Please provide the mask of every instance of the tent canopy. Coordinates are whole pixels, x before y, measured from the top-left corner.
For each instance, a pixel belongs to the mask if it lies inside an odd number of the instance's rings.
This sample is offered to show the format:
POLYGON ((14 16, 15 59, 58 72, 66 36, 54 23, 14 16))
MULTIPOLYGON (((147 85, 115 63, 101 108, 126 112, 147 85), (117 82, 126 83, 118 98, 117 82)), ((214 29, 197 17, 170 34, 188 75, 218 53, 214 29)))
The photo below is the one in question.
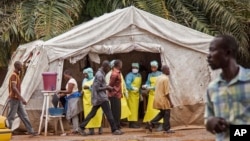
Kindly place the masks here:
POLYGON ((156 38, 160 38, 166 40, 170 43, 200 52, 207 53, 207 46, 213 37, 208 35, 186 27, 156 16, 146 12, 138 9, 132 6, 124 9, 117 10, 111 13, 102 16, 84 24, 78 26, 69 31, 54 38, 45 42, 44 45, 46 48, 51 49, 51 54, 49 54, 49 60, 53 61, 60 58, 72 58, 72 62, 78 61, 77 60, 82 57, 75 57, 78 56, 84 56, 90 52, 106 53, 110 54, 128 51, 135 49, 136 45, 143 46, 149 49, 156 47, 160 47, 154 39, 150 39, 150 35, 147 40, 142 40, 141 37, 150 34, 156 38), (108 42, 107 39, 112 40, 108 42), (121 51, 121 45, 123 48, 121 51), (144 45, 139 45, 142 43, 144 45), (113 40, 114 38, 117 40, 113 40), (122 36, 123 38, 119 37, 122 36), (126 48, 131 47, 128 49, 126 48))
POLYGON ((210 71, 206 62, 206 58, 209 44, 214 37, 200 32, 181 25, 156 16, 131 6, 127 8, 117 10, 111 13, 105 14, 86 23, 81 24, 62 34, 47 41, 40 40, 19 46, 12 58, 6 78, 0 90, 0 105, 4 105, 8 96, 8 80, 13 70, 13 63, 17 60, 25 60, 29 55, 31 51, 34 54, 30 62, 22 84, 22 94, 26 100, 29 100, 27 109, 36 110, 40 110, 42 106, 41 96, 41 91, 43 87, 42 82, 42 77, 41 73, 47 71, 53 71, 58 73, 57 85, 57 89, 61 89, 62 75, 64 60, 68 59, 71 63, 75 63, 88 55, 91 61, 96 63, 100 63, 100 59, 99 54, 107 54, 128 53, 132 51, 159 53, 161 58, 161 63, 169 65, 171 73, 170 77, 171 83, 171 97, 176 107, 173 110, 171 119, 174 126, 179 126, 196 125, 201 126, 203 122, 204 95, 208 84, 215 74, 210 71))

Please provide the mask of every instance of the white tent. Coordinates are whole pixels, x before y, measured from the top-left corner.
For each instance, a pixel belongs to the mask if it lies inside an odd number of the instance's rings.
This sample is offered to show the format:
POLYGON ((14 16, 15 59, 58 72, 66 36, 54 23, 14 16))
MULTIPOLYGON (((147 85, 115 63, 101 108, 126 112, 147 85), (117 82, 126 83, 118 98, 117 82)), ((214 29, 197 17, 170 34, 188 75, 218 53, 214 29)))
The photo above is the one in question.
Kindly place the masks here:
MULTIPOLYGON (((169 64, 171 73, 171 88, 172 98, 176 107, 172 110, 171 120, 172 126, 185 127, 203 126, 204 101, 204 97, 208 83, 212 80, 214 74, 210 71, 206 61, 209 43, 214 37, 186 27, 151 14, 133 7, 121 9, 94 19, 88 22, 75 27, 69 31, 47 41, 37 41, 19 46, 15 53, 9 66, 8 72, 4 82, 0 90, 0 105, 4 105, 8 95, 8 79, 13 70, 13 63, 17 60, 25 60, 31 51, 34 53, 22 83, 22 94, 28 102, 27 110, 41 110, 42 104, 42 96, 41 91, 43 87, 41 73, 47 71, 54 71, 58 73, 57 85, 57 89, 60 89, 62 80, 62 73, 65 59, 68 59, 71 63, 75 63, 88 55, 92 62, 100 63, 99 54, 108 54, 127 53, 135 51, 146 52, 159 53, 161 58, 161 64, 169 64)), ((33 117, 38 121, 40 117, 33 117)))

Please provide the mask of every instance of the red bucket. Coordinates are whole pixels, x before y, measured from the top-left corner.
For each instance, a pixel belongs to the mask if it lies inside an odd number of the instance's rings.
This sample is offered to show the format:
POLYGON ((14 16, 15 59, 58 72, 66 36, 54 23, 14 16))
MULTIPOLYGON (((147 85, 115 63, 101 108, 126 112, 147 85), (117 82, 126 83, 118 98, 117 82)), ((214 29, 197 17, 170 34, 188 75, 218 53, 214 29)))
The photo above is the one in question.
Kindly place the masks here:
POLYGON ((51 91, 56 90, 57 75, 57 73, 55 72, 44 72, 43 74, 42 72, 43 80, 44 90, 47 91, 51 91))

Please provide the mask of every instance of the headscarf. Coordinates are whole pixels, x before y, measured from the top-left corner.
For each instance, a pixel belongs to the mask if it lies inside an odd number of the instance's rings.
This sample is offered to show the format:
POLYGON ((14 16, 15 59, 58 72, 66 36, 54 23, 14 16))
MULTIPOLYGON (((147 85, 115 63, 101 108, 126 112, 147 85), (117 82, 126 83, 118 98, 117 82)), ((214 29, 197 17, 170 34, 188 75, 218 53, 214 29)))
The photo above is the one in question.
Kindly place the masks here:
POLYGON ((151 68, 153 66, 158 68, 158 62, 155 60, 154 60, 150 62, 151 68))
POLYGON ((88 78, 86 79, 90 80, 94 77, 93 74, 93 69, 91 68, 87 68, 83 70, 83 73, 86 73, 88 76, 88 78))

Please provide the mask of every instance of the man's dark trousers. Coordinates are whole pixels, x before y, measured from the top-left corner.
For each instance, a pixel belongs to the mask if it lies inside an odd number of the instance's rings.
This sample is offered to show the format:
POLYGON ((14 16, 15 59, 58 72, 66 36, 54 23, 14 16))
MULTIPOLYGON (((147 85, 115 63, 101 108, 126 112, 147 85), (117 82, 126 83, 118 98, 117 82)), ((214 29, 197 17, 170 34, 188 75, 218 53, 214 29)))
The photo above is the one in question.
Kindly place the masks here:
POLYGON ((110 105, 111 105, 111 109, 114 119, 116 125, 118 129, 122 128, 120 126, 121 110, 121 99, 116 97, 109 97, 110 105))
POLYGON ((159 113, 157 113, 159 114, 155 116, 154 119, 153 118, 150 122, 154 124, 155 123, 156 123, 160 120, 161 120, 162 117, 163 119, 163 128, 166 132, 167 131, 170 129, 170 109, 163 109, 165 110, 161 109, 159 113))
POLYGON ((108 101, 104 101, 103 103, 99 105, 93 106, 90 112, 84 120, 80 125, 81 128, 84 129, 85 129, 86 126, 89 122, 96 114, 97 110, 101 107, 111 127, 111 132, 113 132, 118 129, 116 125, 115 126, 115 122, 111 111, 110 106, 108 101))

